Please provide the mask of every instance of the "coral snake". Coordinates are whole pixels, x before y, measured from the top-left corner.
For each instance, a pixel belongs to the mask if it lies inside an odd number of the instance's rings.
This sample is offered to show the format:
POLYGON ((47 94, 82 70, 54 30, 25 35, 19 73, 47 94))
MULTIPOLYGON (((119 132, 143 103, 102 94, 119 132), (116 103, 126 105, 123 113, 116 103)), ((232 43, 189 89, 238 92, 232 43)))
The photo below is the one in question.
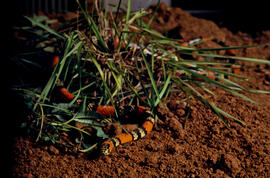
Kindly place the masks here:
MULTIPOLYGON (((100 149, 101 153, 105 155, 109 155, 113 150, 113 149, 121 144, 124 144, 130 142, 135 141, 145 136, 151 132, 156 122, 156 118, 152 111, 148 107, 144 107, 139 105, 137 106, 129 106, 129 109, 137 112, 145 117, 145 119, 142 125, 136 129, 128 133, 123 133, 115 136, 104 141, 101 145, 100 149)), ((91 110, 99 114, 109 117, 115 116, 115 108, 112 106, 108 106, 97 105, 91 106, 91 110)), ((66 99, 70 101, 76 97, 71 93, 62 85, 59 89, 62 96, 66 99)), ((215 80, 220 74, 210 71, 206 71, 206 73, 202 73, 201 71, 197 71, 193 70, 199 74, 204 75, 210 78, 215 80)), ((205 37, 201 37, 203 38, 198 38, 182 43, 183 47, 194 45, 196 43, 206 39, 205 37)), ((53 67, 57 64, 59 60, 59 56, 55 56, 52 61, 51 67, 53 67)), ((142 47, 132 43, 128 46, 132 49, 142 49, 142 47)), ((240 68, 231 65, 232 68, 231 73, 239 73, 240 68)), ((151 51, 147 49, 144 49, 144 55, 152 55, 151 51)), ((229 50, 225 52, 230 55, 235 55, 234 50, 229 50)), ((120 107, 120 111, 124 110, 124 107, 120 107)))
MULTIPOLYGON (((130 142, 134 140, 135 141, 141 138, 150 133, 153 128, 155 124, 156 118, 154 118, 154 114, 151 112, 150 108, 137 105, 139 106, 129 106, 128 109, 123 107, 119 107, 120 112, 125 110, 134 111, 135 111, 146 118, 143 123, 140 127, 128 133, 123 133, 115 136, 115 137, 108 139, 101 144, 101 150, 100 148, 101 153, 105 155, 109 155, 115 147, 119 146, 120 144, 124 144, 130 142)), ((94 111, 97 113, 107 117, 114 117, 115 115, 115 110, 113 106, 92 105, 89 107, 88 105, 88 108, 92 107, 91 108, 90 110, 94 111)), ((76 97, 65 88, 61 86, 60 91, 61 95, 63 95, 66 99, 71 101, 76 97)))

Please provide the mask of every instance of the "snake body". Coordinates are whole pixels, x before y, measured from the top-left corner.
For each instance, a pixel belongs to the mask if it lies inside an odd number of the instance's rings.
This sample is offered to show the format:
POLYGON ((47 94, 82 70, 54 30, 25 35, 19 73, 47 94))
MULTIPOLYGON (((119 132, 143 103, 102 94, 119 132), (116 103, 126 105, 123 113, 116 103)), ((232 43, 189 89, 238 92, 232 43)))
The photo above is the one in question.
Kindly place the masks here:
POLYGON ((155 122, 154 114, 148 108, 140 106, 137 106, 136 108, 137 112, 141 112, 145 118, 145 119, 142 125, 138 128, 128 133, 123 133, 115 136, 115 137, 105 140, 101 145, 101 153, 105 155, 109 155, 115 147, 119 146, 120 144, 124 144, 130 142, 135 141, 142 138, 151 132, 154 126, 155 122))
MULTIPOLYGON (((115 137, 111 138, 108 139, 103 142, 100 147, 100 152, 104 155, 108 155, 112 152, 114 148, 119 146, 119 145, 134 141, 135 141, 142 138, 151 132, 155 124, 156 119, 153 113, 149 108, 141 106, 130 106, 132 110, 141 114, 145 119, 142 125, 138 128, 130 132, 117 135, 115 137)), ((95 107, 94 107, 93 111, 102 115, 109 117, 115 116, 115 110, 113 106, 105 106, 99 105, 95 107)), ((141 46, 132 43, 128 46, 134 50, 143 50, 144 55, 150 56, 154 55, 151 51, 146 48, 144 48, 141 46)), ((219 75, 220 77, 220 74, 215 72, 207 71, 204 73, 200 71, 195 70, 192 72, 195 72, 201 75, 205 75, 207 77, 211 79, 216 80, 219 75)), ((62 87, 59 88, 60 92, 66 99, 70 101, 74 99, 76 97, 70 93, 66 88, 62 86, 62 87)), ((206 39, 207 38, 198 38, 183 43, 182 46, 184 47, 192 45, 206 39)), ((59 57, 54 57, 53 61, 52 62, 52 67, 54 67, 59 60, 59 57)), ((240 69, 236 67, 232 66, 231 65, 231 70, 233 73, 237 73, 240 69)), ((232 51, 228 52, 232 53, 232 51)))
MULTIPOLYGON (((123 133, 115 136, 115 137, 105 140, 101 145, 100 149, 101 153, 105 155, 109 155, 115 147, 119 146, 120 144, 124 144, 129 142, 138 140, 138 139, 142 138, 151 132, 155 124, 156 118, 155 120, 154 115, 149 108, 141 106, 130 106, 129 110, 131 110, 135 111, 144 117, 145 117, 145 119, 142 125, 138 128, 128 133, 123 133)), ((96 106, 91 106, 91 110, 95 111, 97 113, 103 115, 107 117, 114 117, 115 115, 115 110, 113 106, 105 106, 100 105, 96 106)), ((66 88, 62 87, 59 89, 62 95, 67 99, 71 101, 76 97, 70 93, 66 88)), ((122 106, 121 110, 124 110, 122 106)))

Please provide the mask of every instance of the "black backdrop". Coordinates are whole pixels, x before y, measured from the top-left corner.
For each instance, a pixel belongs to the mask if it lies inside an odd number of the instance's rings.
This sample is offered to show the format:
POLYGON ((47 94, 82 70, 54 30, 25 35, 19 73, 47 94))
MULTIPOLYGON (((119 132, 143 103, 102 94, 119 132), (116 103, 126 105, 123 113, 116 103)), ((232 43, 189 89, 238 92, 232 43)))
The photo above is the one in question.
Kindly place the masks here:
MULTIPOLYGON (((204 18, 215 21, 219 26, 224 26, 228 27, 231 31, 235 32, 240 30, 244 32, 255 33, 264 30, 270 30, 270 9, 269 0, 203 0, 171 0, 171 5, 174 7, 181 7, 182 9, 190 11, 193 16, 204 18)), ((16 14, 21 13, 25 14, 25 12, 30 13, 36 12, 40 7, 47 10, 49 5, 49 12, 60 12, 66 10, 73 11, 77 9, 77 5, 76 0, 13 0, 3 1, 10 4, 10 8, 4 5, 2 6, 5 11, 8 8, 9 13, 8 16, 16 14), (52 3, 53 5, 54 10, 52 10, 52 3), (38 3, 42 2, 41 5, 38 3)))
POLYGON ((191 10, 191 12, 195 10, 204 10, 204 13, 197 13, 191 14, 198 17, 202 17, 214 21, 219 25, 228 27, 233 32, 239 31, 246 32, 254 34, 254 33, 259 32, 263 30, 270 30, 270 4, 269 6, 270 1, 254 0, 214 0, 216 1, 208 0, 172 0, 172 6, 176 7, 180 7, 185 10, 191 10))

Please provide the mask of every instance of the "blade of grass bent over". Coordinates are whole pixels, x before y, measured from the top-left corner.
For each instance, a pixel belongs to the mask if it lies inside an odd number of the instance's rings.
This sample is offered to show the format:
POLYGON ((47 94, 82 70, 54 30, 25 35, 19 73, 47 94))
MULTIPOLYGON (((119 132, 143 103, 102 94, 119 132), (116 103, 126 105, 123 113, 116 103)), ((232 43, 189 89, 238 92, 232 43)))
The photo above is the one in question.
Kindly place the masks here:
POLYGON ((245 125, 245 122, 242 121, 238 119, 224 111, 217 107, 212 104, 205 99, 197 90, 187 83, 181 80, 177 80, 180 82, 184 85, 191 89, 191 90, 197 94, 198 95, 196 95, 191 92, 189 92, 190 94, 205 104, 209 106, 210 106, 210 107, 219 117, 220 118, 221 118, 223 123, 228 127, 227 123, 224 120, 220 114, 224 115, 231 118, 240 123, 244 125, 245 125))
POLYGON ((62 38, 60 39, 65 39, 65 37, 64 37, 58 33, 53 30, 49 27, 33 19, 29 17, 25 16, 25 18, 29 20, 33 25, 36 25, 48 32, 56 36, 57 37, 62 38))
POLYGON ((201 56, 206 57, 219 58, 232 59, 245 61, 250 62, 261 63, 270 64, 270 61, 262 59, 251 58, 245 57, 244 57, 228 56, 215 54, 211 53, 210 54, 194 53, 190 53, 178 51, 182 54, 190 55, 201 56))
MULTIPOLYGON (((168 87, 171 80, 172 72, 170 72, 166 80, 160 93, 158 97, 159 98, 161 99, 166 91, 168 87)), ((159 101, 160 100, 156 100, 155 104, 154 102, 154 107, 156 107, 158 105, 159 101)))
POLYGON ((194 76, 202 79, 206 82, 210 84, 213 84, 222 88, 225 90, 230 92, 234 94, 235 95, 239 96, 244 99, 252 103, 260 105, 260 104, 247 97, 246 96, 235 91, 228 86, 225 85, 219 82, 202 75, 199 74, 195 72, 184 67, 182 67, 180 68, 187 72, 193 75, 194 76))

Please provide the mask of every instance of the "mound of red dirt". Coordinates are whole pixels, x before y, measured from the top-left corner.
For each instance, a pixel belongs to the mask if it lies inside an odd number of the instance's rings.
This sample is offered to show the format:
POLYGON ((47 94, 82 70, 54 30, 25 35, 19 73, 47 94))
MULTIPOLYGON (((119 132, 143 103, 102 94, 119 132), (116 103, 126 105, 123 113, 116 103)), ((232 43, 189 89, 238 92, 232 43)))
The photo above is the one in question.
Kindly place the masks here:
MULTIPOLYGON (((263 105, 253 104, 220 89, 213 89, 216 95, 207 98, 222 109, 245 122, 244 126, 236 122, 229 120, 230 129, 226 128, 219 118, 207 107, 194 99, 191 100, 192 105, 187 107, 180 94, 174 92, 166 102, 166 108, 159 107, 161 119, 153 131, 143 139, 129 144, 120 146, 109 156, 96 157, 90 153, 79 153, 60 149, 55 145, 42 145, 24 137, 16 137, 13 152, 14 162, 13 177, 102 177, 106 176, 145 177, 159 176, 170 177, 187 176, 198 177, 233 177, 237 176, 258 177, 270 177, 270 95, 262 94, 247 94, 247 96, 263 105)), ((262 43, 270 43, 270 31, 264 31, 256 38, 244 33, 233 34, 225 28, 219 28, 214 22, 193 17, 188 13, 178 8, 169 8, 163 3, 158 11, 157 18, 152 24, 153 28, 172 37, 192 39, 201 36, 213 37, 223 42, 227 45, 246 45, 262 43)), ((240 73, 250 78, 250 82, 242 84, 250 88, 270 91, 270 66, 246 64, 240 73)), ((270 59, 270 47, 260 47, 249 49, 237 50, 237 55, 241 56, 270 59)), ((214 42, 209 42, 202 45, 209 47, 220 46, 214 42)))

